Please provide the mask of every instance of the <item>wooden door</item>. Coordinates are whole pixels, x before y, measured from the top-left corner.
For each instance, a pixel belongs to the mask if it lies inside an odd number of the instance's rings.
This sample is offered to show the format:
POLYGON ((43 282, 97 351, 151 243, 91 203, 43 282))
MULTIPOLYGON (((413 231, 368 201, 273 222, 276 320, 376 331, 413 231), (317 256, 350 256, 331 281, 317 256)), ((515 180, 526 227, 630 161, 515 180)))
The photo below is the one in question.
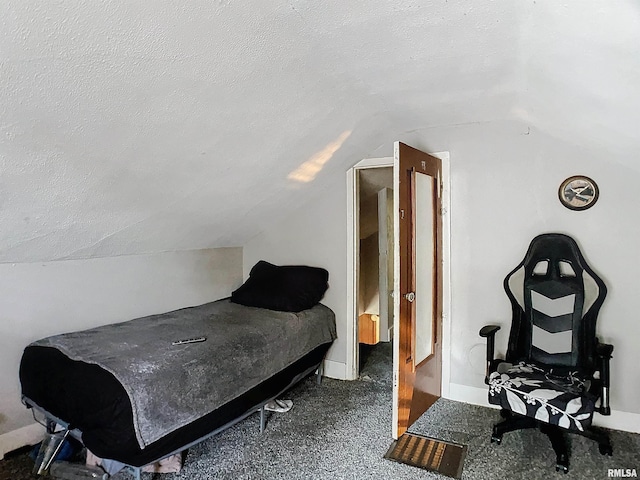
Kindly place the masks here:
POLYGON ((398 439, 441 395, 442 331, 442 219, 441 215, 442 167, 439 159, 397 141, 394 147, 394 197, 396 238, 394 251, 396 262, 394 273, 394 330, 394 387, 393 436, 398 439))

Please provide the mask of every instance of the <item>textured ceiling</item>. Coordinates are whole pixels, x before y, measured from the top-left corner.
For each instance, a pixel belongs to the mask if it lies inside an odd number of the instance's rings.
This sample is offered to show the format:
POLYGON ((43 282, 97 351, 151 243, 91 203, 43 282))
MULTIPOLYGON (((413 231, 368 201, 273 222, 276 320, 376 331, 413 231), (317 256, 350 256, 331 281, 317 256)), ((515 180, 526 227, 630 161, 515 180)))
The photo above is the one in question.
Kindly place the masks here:
POLYGON ((637 151, 640 72, 640 9, 634 1, 600 2, 577 0, 559 3, 554 0, 474 2, 383 0, 353 1, 216 0, 181 2, 66 1, 4 0, 0 5, 0 262, 25 262, 241 245, 272 222, 323 192, 328 179, 381 149, 390 154, 392 141, 404 132, 435 126, 513 119, 577 142, 596 139, 621 151, 637 151))

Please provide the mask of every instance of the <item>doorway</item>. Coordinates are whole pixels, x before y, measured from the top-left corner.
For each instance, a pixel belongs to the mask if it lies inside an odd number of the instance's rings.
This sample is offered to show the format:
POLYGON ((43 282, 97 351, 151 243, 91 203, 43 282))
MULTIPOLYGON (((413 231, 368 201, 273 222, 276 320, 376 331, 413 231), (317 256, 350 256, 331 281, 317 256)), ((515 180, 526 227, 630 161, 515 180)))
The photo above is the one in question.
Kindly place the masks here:
POLYGON ((358 244, 359 250, 357 280, 358 371, 361 370, 370 352, 379 344, 386 344, 393 340, 393 314, 394 307, 392 298, 393 282, 393 167, 372 167, 360 169, 356 172, 358 215, 358 244))
MULTIPOLYGON (((359 337, 359 297, 357 285, 360 268, 359 258, 360 254, 360 208, 358 195, 359 171, 394 166, 394 158, 381 158, 364 160, 358 163, 347 172, 347 330, 346 347, 347 351, 345 378, 352 380, 358 379, 360 346, 359 337)), ((438 262, 442 275, 442 310, 441 317, 442 321, 441 340, 442 344, 441 383, 441 397, 449 397, 451 336, 450 331, 451 308, 450 293, 450 196, 449 181, 450 169, 448 152, 430 154, 441 160, 441 207, 438 213, 442 221, 442 263, 438 262)), ((394 393, 398 386, 397 370, 400 358, 395 358, 397 345, 394 345, 394 393)), ((399 338, 397 332, 390 330, 389 337, 393 336, 395 342, 399 338)), ((398 273, 398 265, 394 265, 394 275, 398 273)), ((395 304, 401 300, 389 297, 395 304)), ((394 187, 399 179, 394 178, 394 187)), ((399 175, 394 170, 394 176, 399 175)), ((395 187, 393 192, 397 194, 395 187)))
POLYGON ((366 159, 359 162, 347 171, 346 179, 347 183, 347 317, 346 355, 344 379, 349 380, 355 380, 359 378, 360 355, 359 340, 359 303, 358 280, 360 269, 360 209, 359 186, 359 171, 380 168, 389 168, 393 170, 393 157, 385 157, 384 158, 366 159))

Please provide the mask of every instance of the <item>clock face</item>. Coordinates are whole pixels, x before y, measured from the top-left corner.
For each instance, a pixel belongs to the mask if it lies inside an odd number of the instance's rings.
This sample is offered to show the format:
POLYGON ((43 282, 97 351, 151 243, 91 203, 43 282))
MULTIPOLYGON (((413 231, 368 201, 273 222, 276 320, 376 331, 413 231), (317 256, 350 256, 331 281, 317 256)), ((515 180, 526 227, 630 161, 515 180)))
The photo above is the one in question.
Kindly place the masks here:
POLYGON ((598 188, 595 182, 589 178, 584 176, 574 176, 565 180, 561 185, 558 192, 560 200, 565 207, 574 210, 583 210, 591 207, 597 201, 599 193, 598 188))

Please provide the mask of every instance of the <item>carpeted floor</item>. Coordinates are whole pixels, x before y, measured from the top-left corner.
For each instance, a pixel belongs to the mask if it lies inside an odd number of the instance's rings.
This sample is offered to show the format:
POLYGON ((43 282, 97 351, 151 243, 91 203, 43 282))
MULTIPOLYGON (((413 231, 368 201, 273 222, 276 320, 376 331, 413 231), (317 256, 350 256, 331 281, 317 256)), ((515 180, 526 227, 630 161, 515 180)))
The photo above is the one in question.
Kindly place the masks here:
MULTIPOLYGON (((446 479, 447 477, 382 459, 391 442, 391 345, 382 345, 366 352, 361 381, 348 382, 326 379, 317 387, 313 378, 306 379, 286 397, 294 400, 294 408, 288 413, 271 415, 265 433, 259 434, 259 419, 257 414, 217 436, 190 449, 180 474, 155 475, 143 474, 143 480, 265 479, 325 479, 330 480, 359 479, 446 479)), ((497 410, 441 399, 411 428, 413 432, 469 445, 462 479, 546 479, 552 477, 582 479, 606 479, 609 468, 634 468, 640 471, 640 435, 612 431, 614 457, 604 457, 599 454, 597 445, 580 437, 571 437, 571 469, 567 477, 554 471, 555 457, 546 437, 534 430, 506 434, 500 446, 490 443, 491 425, 500 418, 497 410)), ((29 475, 33 463, 23 454, 0 462, 0 480, 20 480, 40 477, 29 475)), ((113 480, 129 480, 131 475, 121 471, 113 480)))

